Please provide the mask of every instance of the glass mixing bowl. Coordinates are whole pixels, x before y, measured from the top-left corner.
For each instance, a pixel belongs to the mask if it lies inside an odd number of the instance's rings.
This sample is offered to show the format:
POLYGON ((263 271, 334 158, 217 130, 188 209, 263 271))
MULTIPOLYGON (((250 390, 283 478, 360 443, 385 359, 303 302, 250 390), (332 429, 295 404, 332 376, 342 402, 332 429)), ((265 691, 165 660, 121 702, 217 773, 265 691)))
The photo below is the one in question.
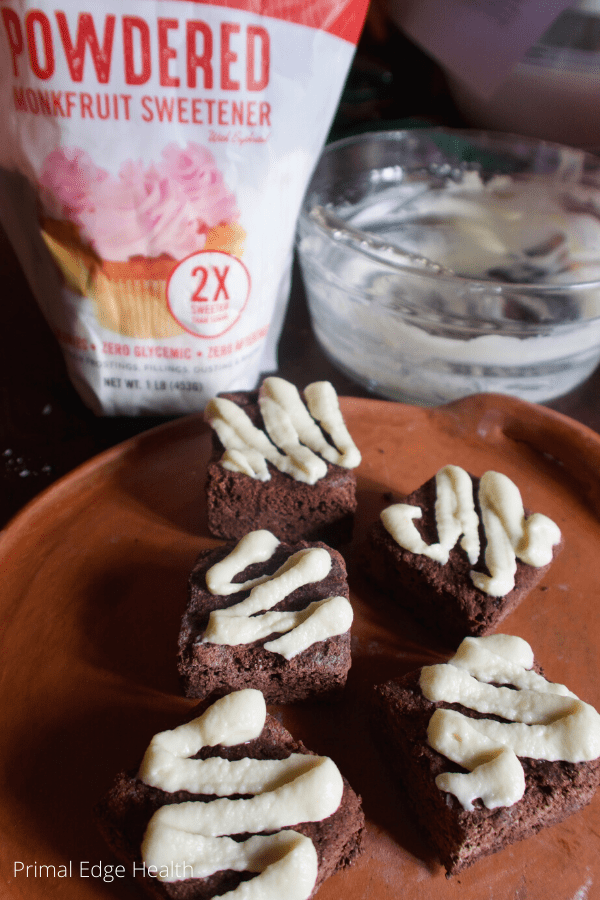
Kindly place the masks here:
POLYGON ((346 374, 380 396, 431 406, 477 392, 501 392, 540 403, 564 394, 585 379, 600 361, 600 159, 583 151, 541 141, 488 132, 429 128, 417 130, 365 133, 326 146, 307 191, 299 219, 297 249, 315 335, 328 357, 346 374))

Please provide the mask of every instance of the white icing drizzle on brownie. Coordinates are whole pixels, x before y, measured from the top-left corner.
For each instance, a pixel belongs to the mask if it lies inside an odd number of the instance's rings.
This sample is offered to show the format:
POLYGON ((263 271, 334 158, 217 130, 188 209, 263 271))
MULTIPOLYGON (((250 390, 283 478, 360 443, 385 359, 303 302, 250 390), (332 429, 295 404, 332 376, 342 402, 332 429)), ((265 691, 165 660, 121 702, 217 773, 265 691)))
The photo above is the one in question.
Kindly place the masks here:
POLYGON ((315 847, 309 838, 288 828, 302 822, 321 821, 336 812, 342 799, 343 782, 339 771, 330 758, 296 753, 283 760, 256 760, 249 758, 231 761, 216 757, 203 760, 189 759, 206 746, 232 746, 260 737, 267 713, 264 698, 258 690, 246 689, 217 700, 199 719, 153 736, 140 767, 139 778, 148 784, 171 793, 180 790, 215 796, 219 799, 167 804, 156 810, 149 823, 142 842, 142 857, 147 868, 153 866, 159 880, 169 882, 190 878, 204 878, 223 870, 259 873, 224 896, 231 900, 306 900, 312 892, 317 878, 318 862, 315 847), (239 842, 227 836, 251 833, 250 839, 239 842), (227 795, 253 795, 248 798, 232 800, 227 795), (268 835, 259 834, 266 831, 275 831, 268 835))
POLYGON ((436 777, 436 784, 440 790, 454 794, 465 809, 472 810, 474 800, 478 798, 490 809, 512 805, 522 798, 525 788, 524 772, 518 757, 577 763, 597 759, 600 755, 600 716, 594 708, 580 700, 563 685, 553 684, 532 670, 533 654, 530 646, 520 638, 507 635, 491 635, 478 638, 466 637, 448 663, 423 667, 420 678, 420 686, 424 696, 434 702, 456 703, 480 713, 498 716, 508 721, 470 718, 455 710, 440 708, 435 710, 428 727, 428 742, 438 752, 470 772, 466 773, 445 773, 436 777))
POLYGON ((344 423, 335 390, 329 382, 316 382, 307 386, 304 392, 306 406, 295 386, 281 378, 271 377, 265 379, 259 391, 259 404, 266 432, 254 426, 244 410, 226 398, 213 398, 206 407, 205 418, 215 430, 225 449, 220 465, 231 471, 240 472, 262 481, 270 480, 267 461, 284 473, 301 482, 314 484, 326 475, 328 462, 347 468, 355 468, 360 464, 361 456, 344 423), (326 438, 324 432, 330 436, 331 444, 326 438))
MULTIPOLYGON (((561 534, 557 525, 544 514, 535 513, 526 518, 519 489, 508 477, 500 473, 488 471, 480 479, 478 497, 486 539, 485 562, 490 574, 473 571, 469 575, 478 589, 492 596, 503 597, 514 588, 517 558, 534 567, 546 566, 552 559, 554 546, 560 542, 561 534)), ((438 543, 429 545, 423 540, 413 522, 423 514, 420 507, 399 503, 382 510, 381 519, 384 526, 399 546, 416 554, 422 554, 444 565, 448 562, 450 551, 462 536, 460 543, 472 565, 476 564, 480 551, 478 532, 479 520, 475 508, 471 476, 460 467, 447 465, 436 474, 436 500, 435 509, 438 543)))
POLYGON ((265 562, 269 560, 280 542, 278 538, 267 530, 262 529, 248 533, 239 541, 231 552, 220 561, 212 566, 206 573, 206 581, 209 591, 216 595, 227 595, 252 588, 268 579, 268 574, 245 582, 233 582, 234 577, 246 569, 250 564, 265 562))
POLYGON ((259 530, 245 535, 224 559, 209 569, 206 576, 207 587, 214 595, 227 595, 251 588, 249 596, 231 607, 212 611, 201 642, 229 645, 247 644, 275 633, 282 635, 264 644, 265 649, 278 653, 289 660, 313 644, 346 632, 352 624, 353 612, 351 604, 345 597, 336 596, 313 602, 301 611, 268 611, 300 586, 320 581, 327 576, 331 568, 331 555, 323 548, 306 548, 291 555, 275 573, 241 583, 234 582, 233 578, 253 563, 264 562, 271 557, 279 542, 269 531, 259 530))
POLYGON ((479 499, 486 538, 485 562, 490 574, 472 572, 471 577, 476 587, 493 596, 504 596, 513 588, 517 557, 527 564, 537 568, 549 564, 553 556, 553 547, 560 542, 561 534, 557 525, 543 514, 535 513, 526 518, 520 493, 516 485, 505 475, 491 471, 484 473, 480 481, 479 499))

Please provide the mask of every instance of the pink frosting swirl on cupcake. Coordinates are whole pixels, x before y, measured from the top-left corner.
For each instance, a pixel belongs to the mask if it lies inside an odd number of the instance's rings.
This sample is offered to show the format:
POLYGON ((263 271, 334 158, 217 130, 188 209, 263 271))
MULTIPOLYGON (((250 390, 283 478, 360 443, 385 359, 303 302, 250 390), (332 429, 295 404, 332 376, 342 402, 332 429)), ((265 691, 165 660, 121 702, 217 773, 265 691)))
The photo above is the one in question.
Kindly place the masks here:
POLYGON ((79 214, 93 203, 92 199, 102 182, 109 177, 107 172, 96 165, 87 152, 76 148, 66 148, 51 152, 45 159, 39 180, 42 191, 42 202, 50 215, 56 218, 64 218, 77 222, 79 214))
POLYGON ((80 212, 78 223, 100 257, 108 260, 125 261, 134 256, 157 257, 167 254, 177 260, 203 247, 205 238, 198 233, 198 223, 195 211, 182 189, 153 166, 146 168, 139 162, 135 163, 130 161, 123 166, 117 179, 109 178, 99 185, 94 200, 94 207, 80 212))
POLYGON ((162 155, 162 170, 181 186, 196 209, 202 230, 207 230, 220 224, 234 221, 239 217, 235 196, 228 189, 211 153, 204 147, 191 142, 183 149, 173 143, 164 148, 162 155))
POLYGON ((164 256, 180 259, 204 247, 207 233, 215 226, 234 222, 239 215, 234 194, 227 187, 211 153, 200 145, 189 143, 185 149, 171 143, 163 150, 161 162, 147 166, 140 161, 127 161, 115 177, 96 166, 84 151, 75 149, 56 150, 46 158, 40 178, 43 204, 51 215, 67 218, 79 227, 83 237, 105 260, 122 261, 139 256, 154 258, 164 256))

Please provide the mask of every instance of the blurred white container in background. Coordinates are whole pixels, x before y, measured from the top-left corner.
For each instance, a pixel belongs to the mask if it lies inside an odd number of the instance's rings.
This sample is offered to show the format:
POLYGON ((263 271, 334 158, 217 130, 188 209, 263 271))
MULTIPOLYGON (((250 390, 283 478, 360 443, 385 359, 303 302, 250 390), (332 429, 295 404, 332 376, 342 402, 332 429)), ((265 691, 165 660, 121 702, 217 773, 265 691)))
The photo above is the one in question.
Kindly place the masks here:
POLYGON ((470 85, 456 77, 448 75, 449 88, 457 107, 468 123, 475 126, 513 132, 581 147, 596 152, 600 151, 600 0, 581 0, 562 13, 530 49, 491 96, 484 97, 470 85))
POLYGON ((547 0, 543 3, 538 0, 467 0, 385 0, 392 20, 408 37, 439 64, 446 76, 450 93, 466 124, 474 127, 524 135, 582 148, 595 152, 600 151, 600 0, 547 0))

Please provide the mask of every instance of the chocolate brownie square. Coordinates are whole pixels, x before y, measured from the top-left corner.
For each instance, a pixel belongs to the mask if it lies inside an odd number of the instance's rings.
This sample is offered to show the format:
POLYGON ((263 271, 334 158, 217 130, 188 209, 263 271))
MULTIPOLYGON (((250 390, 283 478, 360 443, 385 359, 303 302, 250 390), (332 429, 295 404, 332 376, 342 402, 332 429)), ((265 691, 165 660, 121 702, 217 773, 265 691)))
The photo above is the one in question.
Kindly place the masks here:
MULTIPOLYGON (((200 699, 248 687, 260 689, 269 703, 286 703, 313 698, 334 698, 343 690, 351 663, 350 626, 352 618, 345 564, 340 553, 321 542, 300 542, 294 545, 280 542, 269 532, 259 530, 246 535, 240 542, 201 552, 189 578, 189 599, 180 630, 178 646, 178 668, 186 696, 200 699), (249 553, 241 564, 245 567, 235 575, 231 585, 209 589, 207 582, 216 565, 229 558, 236 549, 249 546, 249 541, 266 540, 268 558, 252 563, 253 554, 249 553), (335 613, 335 627, 315 632, 299 648, 280 645, 317 622, 315 615, 294 632, 294 622, 277 621, 277 614, 298 614, 316 603, 320 604, 319 614, 335 613), (263 615, 247 614, 244 610, 265 588, 237 590, 235 586, 266 578, 272 591, 281 583, 281 599, 263 615), (239 604, 242 611, 235 619, 243 627, 260 628, 264 619, 261 636, 242 638, 216 635, 212 626, 229 627, 233 617, 227 614, 219 616, 220 611, 230 609, 235 613, 239 604), (318 565, 314 572, 295 576, 314 557, 318 565), (295 567, 286 575, 275 576, 283 565, 295 567)), ((259 551, 254 558, 266 555, 259 551)))
MULTIPOLYGON (((361 557, 363 569, 368 576, 416 619, 443 638, 447 645, 456 647, 465 635, 484 635, 494 631, 505 617, 512 612, 546 574, 552 559, 561 548, 560 532, 551 520, 537 514, 534 519, 548 530, 547 561, 533 565, 514 555, 514 577, 508 579, 507 590, 499 595, 488 592, 487 585, 494 581, 490 576, 487 556, 489 543, 480 501, 480 479, 460 470, 472 483, 472 512, 476 517, 474 533, 478 544, 471 559, 458 537, 449 552, 445 563, 420 552, 416 552, 399 544, 383 521, 387 513, 395 507, 383 511, 381 519, 371 527, 361 557)), ((418 517, 411 516, 412 524, 426 545, 436 545, 440 539, 436 511, 438 473, 407 497, 401 505, 420 509, 418 517)), ((508 484, 511 495, 519 489, 505 477, 496 473, 486 473, 485 478, 493 476, 508 484)), ((530 518, 529 513, 520 506, 526 520, 530 518)), ((459 468, 449 466, 439 472, 459 468)), ((498 518, 492 525, 498 530, 498 518)))
MULTIPOLYGON (((173 900, 206 900, 223 894, 256 877, 262 880, 262 870, 273 859, 273 850, 256 848, 248 853, 255 863, 244 869, 245 842, 250 838, 250 847, 263 837, 266 842, 284 841, 291 856, 299 849, 310 865, 300 873, 303 890, 290 883, 286 896, 312 897, 326 878, 350 865, 361 851, 364 817, 359 798, 328 757, 317 757, 268 714, 258 691, 242 691, 225 698, 207 709, 205 703, 194 710, 191 718, 201 725, 190 738, 189 725, 183 748, 176 729, 154 737, 139 768, 119 774, 109 792, 95 807, 96 822, 109 846, 130 873, 155 897, 173 900), (238 783, 231 767, 225 774, 225 786, 218 784, 222 775, 204 774, 202 764, 216 758, 235 768, 236 761, 280 761, 293 767, 292 775, 282 776, 272 772, 263 785, 255 782, 263 777, 260 771, 250 779, 254 784, 238 783), (264 830, 252 830, 248 824, 248 815, 239 806, 249 809, 269 793, 274 811, 264 830), (237 736, 222 735, 200 724, 224 702, 228 704, 224 718, 237 727, 237 736), (204 864, 195 859, 198 843, 208 842, 204 864), (179 818, 175 832, 169 831, 168 818, 187 815, 186 823, 179 818), (182 761, 189 771, 181 779, 177 767, 182 761), (222 814, 230 827, 220 828, 222 814), (175 846, 169 840, 173 832, 177 838, 175 846), (298 821, 298 815, 307 817, 309 821, 298 821), (152 753, 158 750, 159 758, 153 760, 152 753), (198 769, 189 774, 196 761, 198 769), (241 719, 246 732, 238 726, 241 719), (166 840, 166 849, 159 847, 166 840)), ((256 810, 249 817, 257 821, 256 810)))
MULTIPOLYGON (((335 546, 348 541, 351 537, 356 506, 356 468, 361 456, 351 443, 349 454, 335 450, 332 439, 326 438, 321 449, 314 452, 321 470, 318 476, 298 477, 287 463, 285 449, 282 453, 275 447, 273 435, 268 436, 261 408, 261 394, 274 382, 288 389, 292 386, 280 379, 266 379, 260 391, 224 393, 208 405, 205 416, 213 427, 213 448, 207 471, 206 488, 209 532, 214 536, 226 540, 240 538, 251 529, 268 529, 282 540, 293 543, 299 540, 323 540, 335 546), (284 461, 281 469, 270 460, 264 460, 264 471, 261 477, 231 468, 224 456, 228 451, 221 439, 226 440, 223 431, 217 434, 220 415, 216 408, 220 399, 234 404, 262 434, 262 445, 274 448, 274 458, 284 461), (324 451, 328 459, 321 456, 324 451)), ((292 395, 299 406, 303 402, 294 387, 292 395)), ((327 422, 320 423, 326 436, 327 422)), ((309 453, 303 444, 300 453, 309 453)), ((318 428, 317 422, 312 420, 312 428, 318 428)), ((333 388, 325 382, 334 396, 333 388)))
MULTIPOLYGON (((536 759, 536 749, 523 751, 523 745, 512 750, 507 732, 493 734, 491 746, 474 750, 469 769, 455 760, 467 761, 468 724, 484 722, 486 727, 515 728, 513 722, 526 720, 512 714, 503 719, 499 700, 490 714, 474 708, 477 704, 449 690, 442 700, 443 690, 430 688, 444 669, 459 671, 453 664, 458 657, 464 675, 475 670, 464 661, 476 644, 496 640, 521 641, 503 634, 482 638, 467 638, 449 665, 427 667, 376 687, 373 717, 375 737, 393 776, 403 787, 413 812, 449 875, 455 875, 479 860, 562 820, 591 802, 600 780, 600 718, 595 710, 570 695, 565 696, 562 686, 548 686, 532 656, 526 667, 520 666, 517 678, 510 678, 510 665, 490 670, 493 681, 482 688, 479 679, 467 676, 465 681, 490 696, 504 692, 514 696, 523 694, 515 682, 534 690, 559 691, 549 699, 557 704, 557 718, 581 708, 591 725, 580 754, 571 754, 571 759, 536 759), (497 789, 484 783, 485 766, 476 767, 475 763, 503 764, 500 751, 512 760, 517 788, 512 796, 502 797, 513 776, 503 769, 497 789), (440 717, 440 710, 452 711, 447 721, 440 717), (431 744, 452 754, 453 762, 431 744), (535 685, 530 679, 540 679, 535 685)), ((538 724, 548 713, 546 709, 521 728, 541 731, 538 724)), ((482 652, 476 647, 473 659, 482 652)))

